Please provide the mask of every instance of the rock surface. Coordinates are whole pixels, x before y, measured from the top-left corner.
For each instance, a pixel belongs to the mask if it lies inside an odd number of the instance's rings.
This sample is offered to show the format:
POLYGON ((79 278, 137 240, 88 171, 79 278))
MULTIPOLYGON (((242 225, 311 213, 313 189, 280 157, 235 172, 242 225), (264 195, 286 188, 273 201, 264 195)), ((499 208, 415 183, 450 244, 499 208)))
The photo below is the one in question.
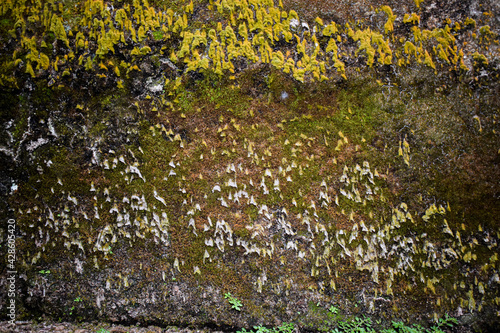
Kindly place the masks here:
POLYGON ((298 331, 328 331, 368 317, 375 329, 390 328, 391 321, 431 325, 447 315, 457 318, 460 331, 486 331, 499 327, 500 158, 499 117, 499 7, 496 1, 360 1, 354 2, 290 1, 216 2, 108 1, 90 0, 85 2, 21 1, 24 5, 0 4, 1 59, 0 82, 1 130, 0 155, 1 213, 0 254, 7 264, 0 273, 0 312, 7 321, 15 302, 15 320, 57 320, 62 324, 19 322, 14 331, 88 331, 175 332, 171 326, 204 330, 234 331, 261 325, 275 327, 292 322, 298 331), (110 325, 68 324, 98 320, 110 325))

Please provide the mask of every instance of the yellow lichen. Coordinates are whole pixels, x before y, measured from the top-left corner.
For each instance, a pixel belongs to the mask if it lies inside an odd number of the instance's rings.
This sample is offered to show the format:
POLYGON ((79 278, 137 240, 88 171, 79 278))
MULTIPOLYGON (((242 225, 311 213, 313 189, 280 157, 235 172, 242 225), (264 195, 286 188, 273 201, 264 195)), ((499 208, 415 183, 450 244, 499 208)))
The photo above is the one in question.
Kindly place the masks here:
POLYGON ((436 69, 436 68, 431 56, 430 55, 426 49, 424 53, 424 58, 423 63, 428 66, 434 69, 436 69))
POLYGON ((30 74, 33 79, 35 76, 35 74, 32 67, 30 62, 28 61, 26 65, 26 68, 25 73, 26 73, 30 74))
POLYGON ((472 53, 473 60, 474 58, 475 65, 486 66, 489 64, 488 60, 485 55, 481 54, 480 53, 476 51, 473 55, 472 53))
POLYGON ((151 52, 151 48, 149 46, 145 46, 140 49, 140 53, 143 55, 146 55, 150 53, 151 52))
POLYGON ((37 68, 41 66, 44 70, 47 70, 49 68, 50 64, 50 60, 48 56, 44 53, 40 53, 39 58, 39 60, 37 68))
POLYGON ((420 24, 420 16, 415 13, 411 13, 411 15, 407 13, 404 15, 403 22, 405 23, 409 23, 416 24, 416 25, 420 24))
POLYGON ((323 34, 324 35, 329 37, 330 36, 338 33, 338 29, 335 22, 332 22, 324 28, 322 32, 323 34))
POLYGON ((279 51, 273 53, 271 64, 278 69, 282 69, 284 65, 284 56, 281 51, 279 51))
POLYGON ((394 29, 394 23, 397 17, 394 13, 393 15, 392 9, 388 6, 382 6, 380 9, 385 12, 388 15, 388 19, 384 26, 385 33, 388 34, 388 33, 393 31, 394 29))
POLYGON ((414 2, 417 8, 420 8, 420 4, 425 0, 414 0, 414 2))
POLYGON ((50 28, 49 30, 55 34, 56 38, 62 41, 66 44, 67 47, 69 47, 69 43, 66 32, 63 25, 62 20, 62 19, 55 14, 52 16, 50 28))

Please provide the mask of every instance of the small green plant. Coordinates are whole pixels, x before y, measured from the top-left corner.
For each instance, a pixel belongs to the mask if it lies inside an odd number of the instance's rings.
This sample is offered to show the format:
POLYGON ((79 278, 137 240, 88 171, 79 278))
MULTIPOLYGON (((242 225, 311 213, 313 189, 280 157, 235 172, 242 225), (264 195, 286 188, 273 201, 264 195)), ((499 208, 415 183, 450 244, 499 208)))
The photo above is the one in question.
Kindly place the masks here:
POLYGON ((373 333, 376 331, 371 327, 372 323, 371 318, 365 316, 361 317, 356 317, 350 321, 347 322, 341 321, 338 323, 338 327, 331 331, 333 333, 347 332, 352 333, 373 333))
POLYGON ((52 273, 49 271, 51 270, 40 270, 39 273, 45 275, 52 273))
POLYGON ((163 39, 164 36, 162 31, 157 30, 153 32, 153 36, 156 41, 163 39))
POLYGON ((283 323, 281 326, 273 328, 267 328, 261 325, 252 327, 256 330, 247 330, 243 328, 242 329, 241 331, 237 331, 237 333, 290 333, 294 332, 294 324, 292 323, 283 323))
POLYGON ((338 308, 332 305, 328 310, 333 314, 338 314, 339 310, 338 308))
MULTIPOLYGON (((74 302, 81 302, 84 300, 80 297, 78 297, 74 299, 74 302)), ((75 308, 74 304, 70 309, 69 315, 72 315, 75 308)))
MULTIPOLYGON (((442 329, 445 326, 452 327, 453 325, 458 323, 457 319, 451 317, 447 315, 439 320, 437 324, 428 329, 416 324, 409 326, 400 321, 392 321, 392 327, 388 329, 376 330, 372 328, 372 320, 367 317, 357 317, 349 321, 342 321, 338 322, 338 326, 329 332, 334 333, 373 333, 377 332, 384 333, 445 333, 442 329)), ((381 324, 378 320, 376 324, 381 324)))
POLYGON ((413 327, 406 326, 403 322, 397 322, 393 321, 392 323, 393 327, 389 329, 380 331, 383 333, 395 333, 399 332, 412 333, 421 333, 425 332, 424 328, 422 326, 414 324, 413 327))
POLYGON ((241 311, 241 308, 243 304, 237 299, 230 294, 232 293, 226 293, 224 297, 227 299, 228 299, 229 303, 232 305, 232 309, 234 309, 238 311, 241 311))
POLYGON ((111 332, 103 328, 102 328, 97 331, 95 332, 98 333, 109 333, 111 332))
POLYGON ((431 330, 431 332, 436 333, 442 333, 441 327, 442 327, 446 326, 451 327, 454 325, 458 324, 458 320, 456 318, 450 317, 447 313, 444 318, 440 318, 438 321, 437 325, 432 327, 431 330))

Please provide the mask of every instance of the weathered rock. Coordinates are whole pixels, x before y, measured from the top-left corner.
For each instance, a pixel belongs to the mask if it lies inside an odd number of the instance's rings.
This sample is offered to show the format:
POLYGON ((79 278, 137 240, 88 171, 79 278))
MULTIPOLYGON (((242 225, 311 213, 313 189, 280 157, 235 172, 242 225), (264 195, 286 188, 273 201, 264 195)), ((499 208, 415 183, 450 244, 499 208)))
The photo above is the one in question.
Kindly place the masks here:
MULTIPOLYGON (((157 27, 139 13, 134 20, 136 37, 124 27, 126 43, 109 41, 121 25, 118 10, 122 4, 100 8, 98 0, 88 14, 78 10, 77 15, 98 15, 113 21, 98 31, 82 22, 83 47, 72 27, 59 29, 59 15, 70 13, 54 7, 51 26, 36 30, 36 17, 27 18, 27 33, 11 9, 1 12, 9 29, 0 35, 6 46, 0 54, 7 62, 1 73, 2 127, 0 184, 3 225, 0 236, 0 253, 9 265, 0 275, 1 315, 8 316, 8 302, 15 299, 17 320, 45 318, 68 321, 104 321, 118 325, 101 327, 109 331, 188 331, 187 327, 231 331, 244 327, 294 325, 300 331, 330 330, 349 320, 368 316, 377 330, 391 325, 391 321, 428 323, 446 315, 457 317, 462 331, 485 330, 498 328, 500 208, 498 61, 498 5, 494 2, 423 2, 419 10, 413 1, 397 2, 382 10, 371 9, 372 2, 306 4, 295 2, 284 5, 298 10, 291 41, 263 30, 260 38, 254 28, 256 61, 235 53, 231 35, 241 39, 247 28, 231 23, 231 11, 199 7, 193 17, 202 12, 222 26, 215 31, 187 26, 189 4, 175 17, 177 28, 165 22, 157 27), (330 39, 317 17, 337 20, 339 32, 330 39), (402 22, 404 14, 418 12, 420 21, 402 22), (420 45, 416 39, 419 33, 431 36, 420 45), (272 47, 256 44, 259 38, 269 39, 272 47), (15 261, 7 255, 15 242, 15 261), (363 22, 342 26, 352 18, 363 22), (225 39, 220 49, 209 48, 225 39), (151 29, 139 37, 139 29, 151 29), (124 327, 138 323, 145 327, 124 327)), ((15 325, 18 332, 41 331, 93 330, 64 323, 40 325, 29 322, 15 325)), ((133 12, 153 9, 137 1, 133 12)), ((270 21, 275 32, 283 18, 270 21)))

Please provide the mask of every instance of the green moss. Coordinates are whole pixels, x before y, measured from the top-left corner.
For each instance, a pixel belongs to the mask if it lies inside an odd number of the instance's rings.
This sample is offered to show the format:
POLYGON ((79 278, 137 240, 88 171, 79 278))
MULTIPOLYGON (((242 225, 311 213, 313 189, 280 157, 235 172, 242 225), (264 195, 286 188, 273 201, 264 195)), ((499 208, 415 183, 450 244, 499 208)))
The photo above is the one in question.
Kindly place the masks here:
POLYGON ((163 39, 164 37, 164 35, 162 31, 161 31, 158 30, 153 32, 153 38, 158 41, 163 39))

